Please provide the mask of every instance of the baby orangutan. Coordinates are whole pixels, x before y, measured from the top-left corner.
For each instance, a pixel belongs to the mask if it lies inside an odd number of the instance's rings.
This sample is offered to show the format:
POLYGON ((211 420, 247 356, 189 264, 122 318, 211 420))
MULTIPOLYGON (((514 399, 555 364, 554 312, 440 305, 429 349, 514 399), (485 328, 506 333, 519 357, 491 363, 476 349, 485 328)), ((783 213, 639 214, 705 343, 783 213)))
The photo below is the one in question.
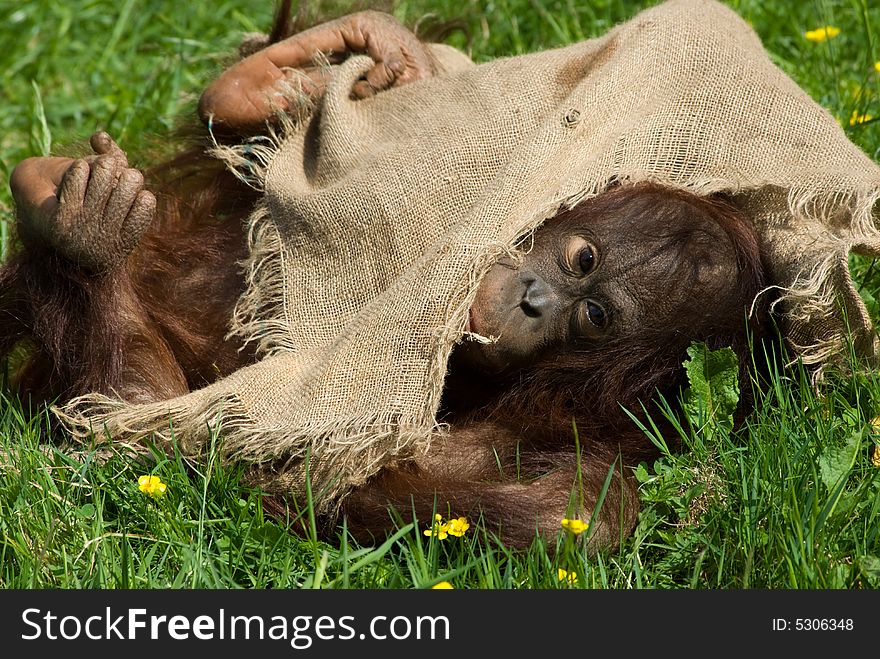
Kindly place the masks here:
MULTIPOLYGON (((652 455, 652 446, 630 423, 621 407, 636 410, 659 391, 674 397, 683 377, 681 363, 692 340, 704 340, 712 347, 731 345, 743 356, 746 349, 746 315, 763 283, 757 240, 749 222, 725 199, 699 196, 656 184, 620 184, 549 219, 535 232, 522 262, 501 259, 481 281, 468 323, 470 332, 501 337, 496 343, 463 342, 452 354, 440 416, 450 429, 433 441, 427 454, 393 463, 341 502, 350 532, 367 542, 395 527, 395 514, 429 523, 435 512, 469 516, 512 546, 527 547, 536 536, 555 537, 562 517, 590 517, 608 473, 613 478, 599 516, 591 521, 590 547, 613 546, 635 526, 639 500, 628 467, 652 455), (580 449, 575 449, 573 423, 580 433, 580 449)), ((140 173, 108 134, 96 133, 91 142, 95 155, 83 159, 32 158, 18 165, 11 178, 22 248, 0 271, 1 350, 6 356, 23 344, 27 354, 12 380, 17 392, 38 402, 63 401, 88 392, 108 393, 134 403, 163 400, 203 386, 257 359, 227 334, 234 304, 244 289, 244 277, 237 264, 247 255, 243 222, 258 196, 199 148, 140 173)), ((436 74, 429 53, 411 33, 384 14, 361 12, 291 36, 283 9, 268 44, 227 70, 205 93, 199 106, 202 117, 231 140, 260 129, 274 112, 266 93, 290 83, 291 68, 310 79, 317 99, 328 70, 311 66, 317 51, 336 63, 353 53, 369 53, 378 64, 352 92, 356 98, 436 74)), ((334 533, 336 519, 325 519, 326 534, 334 533)))

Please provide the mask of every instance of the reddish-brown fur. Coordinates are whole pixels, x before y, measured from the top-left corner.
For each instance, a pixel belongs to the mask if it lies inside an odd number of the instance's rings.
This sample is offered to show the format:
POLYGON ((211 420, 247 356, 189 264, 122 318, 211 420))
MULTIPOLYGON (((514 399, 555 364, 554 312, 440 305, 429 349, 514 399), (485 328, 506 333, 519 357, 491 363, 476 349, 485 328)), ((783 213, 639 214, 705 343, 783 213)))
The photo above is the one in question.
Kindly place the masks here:
POLYGON ((197 147, 147 172, 148 188, 155 193, 159 204, 156 219, 125 266, 106 274, 88 275, 49 249, 31 245, 11 258, 0 272, 0 294, 2 322, 0 345, 6 355, 23 340, 30 344, 29 357, 12 378, 20 394, 37 403, 69 398, 88 391, 119 394, 132 401, 160 400, 202 386, 249 361, 249 353, 240 354, 238 344, 224 339, 235 300, 243 289, 243 280, 236 263, 246 255, 243 221, 256 198, 256 193, 240 183, 215 160, 202 155, 203 147, 197 147))
MULTIPOLYGON (((526 546, 537 534, 554 535, 563 516, 588 516, 612 465, 613 477, 600 518, 594 520, 593 542, 611 546, 634 527, 639 501, 627 467, 652 454, 652 447, 620 411, 620 404, 636 409, 659 389, 672 395, 681 383, 683 351, 693 339, 734 346, 744 355, 743 310, 762 285, 756 237, 745 220, 722 201, 696 201, 722 226, 736 247, 743 275, 733 295, 737 310, 719 309, 720 322, 713 324, 683 316, 675 326, 659 327, 598 350, 572 351, 540 362, 530 370, 500 379, 478 379, 453 361, 441 415, 451 428, 447 436, 438 437, 427 455, 389 467, 347 498, 342 506, 352 533, 365 541, 394 525, 389 504, 407 521, 414 509, 422 523, 428 523, 435 508, 444 515, 482 516, 486 527, 513 545, 526 546), (580 432, 580 446, 576 450, 573 422, 580 432)), ((8 356, 23 345, 27 354, 11 381, 20 395, 40 404, 89 392, 113 393, 138 402, 168 398, 202 386, 255 359, 226 336, 232 309, 245 284, 238 263, 246 254, 243 221, 257 196, 196 145, 175 159, 147 171, 147 186, 158 198, 157 218, 125 265, 104 275, 87 275, 47 248, 30 244, 0 269, 0 352, 8 356)), ((619 196, 609 195, 593 204, 594 212, 619 213, 619 196)), ((651 194, 678 200, 683 194, 652 187, 651 194)), ((279 40, 287 33, 277 27, 272 37, 279 40)))

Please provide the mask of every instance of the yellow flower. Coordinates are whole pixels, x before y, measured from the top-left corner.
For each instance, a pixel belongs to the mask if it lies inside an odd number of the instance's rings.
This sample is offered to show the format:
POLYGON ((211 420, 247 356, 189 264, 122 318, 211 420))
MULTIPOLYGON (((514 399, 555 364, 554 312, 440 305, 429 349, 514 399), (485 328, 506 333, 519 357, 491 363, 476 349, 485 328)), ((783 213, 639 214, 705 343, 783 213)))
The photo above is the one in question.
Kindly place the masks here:
POLYGON ((440 540, 444 540, 448 535, 448 524, 442 522, 442 518, 440 514, 435 514, 435 521, 431 528, 424 531, 424 535, 429 536, 435 536, 440 540))
POLYGON ((854 110, 850 118, 849 122, 850 126, 852 126, 865 123, 873 119, 872 115, 866 114, 859 114, 857 110, 854 110))
POLYGON ((569 572, 559 567, 558 572, 558 581, 565 581, 571 584, 577 583, 577 574, 574 572, 569 572))
POLYGON ((578 519, 569 519, 565 518, 561 520, 561 526, 576 535, 581 534, 589 528, 589 523, 578 519))
POLYGON ((423 531, 426 536, 436 536, 440 541, 451 535, 457 537, 462 537, 470 527, 469 523, 465 517, 460 517, 444 521, 440 514, 435 514, 435 521, 431 528, 423 531))
POLYGON ((830 25, 805 32, 804 35, 807 40, 815 42, 822 42, 835 37, 842 31, 838 28, 830 25))
POLYGON ((447 524, 447 529, 449 534, 458 537, 463 536, 470 527, 469 523, 465 517, 460 517, 456 519, 450 519, 447 524))
POLYGON ((875 61, 874 67, 876 72, 880 73, 880 61, 876 62, 875 61))
POLYGON ((162 482, 159 476, 153 475, 143 475, 138 478, 138 486, 140 491, 145 493, 154 498, 158 498, 164 495, 167 488, 166 484, 162 482))
MULTIPOLYGON (((871 458, 872 463, 875 467, 880 468, 880 445, 875 444, 872 449, 871 458)), ((872 434, 880 434, 880 416, 873 417, 869 423, 872 434)))
POLYGON ((430 587, 433 589, 454 589, 454 587, 450 582, 446 581, 442 581, 430 587))

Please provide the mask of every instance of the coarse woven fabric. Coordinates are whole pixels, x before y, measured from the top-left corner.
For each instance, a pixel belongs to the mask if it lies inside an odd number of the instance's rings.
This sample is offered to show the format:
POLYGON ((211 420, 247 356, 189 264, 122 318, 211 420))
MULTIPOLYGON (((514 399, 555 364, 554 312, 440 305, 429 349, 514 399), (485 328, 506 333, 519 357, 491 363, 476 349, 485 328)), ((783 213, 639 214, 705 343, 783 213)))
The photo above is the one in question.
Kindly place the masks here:
POLYGON ((308 481, 319 511, 331 511, 342 496, 394 459, 411 454, 444 437, 436 416, 450 352, 460 340, 492 340, 465 334, 467 314, 480 279, 501 255, 515 254, 525 238, 547 218, 619 182, 656 181, 700 194, 730 193, 756 223, 772 283, 782 291, 781 316, 790 341, 805 362, 821 364, 844 348, 848 325, 862 354, 873 355, 875 334, 846 268, 849 251, 880 255, 880 239, 871 214, 880 189, 880 168, 847 139, 839 124, 770 61, 754 31, 730 9, 709 0, 673 0, 643 12, 602 37, 563 48, 474 65, 458 52, 440 45, 433 50, 443 65, 441 75, 362 100, 350 100, 349 89, 372 61, 359 55, 342 63, 319 106, 279 134, 220 153, 241 176, 259 185, 265 194, 251 218, 249 285, 236 310, 232 331, 259 345, 262 360, 204 389, 163 403, 133 406, 90 395, 58 411, 77 432, 104 429, 118 440, 135 442, 152 432, 176 442, 186 455, 204 455, 218 426, 225 459, 249 461, 251 480, 271 490, 303 495, 308 481))

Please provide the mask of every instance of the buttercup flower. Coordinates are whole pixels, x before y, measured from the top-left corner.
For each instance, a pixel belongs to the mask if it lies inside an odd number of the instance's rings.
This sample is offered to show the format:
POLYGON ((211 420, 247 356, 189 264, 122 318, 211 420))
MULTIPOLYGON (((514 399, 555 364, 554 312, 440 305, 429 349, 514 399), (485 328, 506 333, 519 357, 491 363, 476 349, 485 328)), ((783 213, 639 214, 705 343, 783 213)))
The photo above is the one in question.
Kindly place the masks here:
POLYGON ((561 526, 576 535, 581 534, 589 528, 589 523, 579 519, 569 519, 565 518, 561 520, 561 526))
POLYGON ((806 39, 815 42, 822 42, 835 37, 842 31, 838 28, 830 25, 805 32, 804 35, 806 39))
POLYGON ((454 589, 454 588, 450 582, 446 581, 442 581, 430 587, 433 589, 454 589))
POLYGON ((880 73, 880 61, 876 62, 875 61, 874 67, 876 72, 880 73))
POLYGON ((423 533, 427 536, 436 536, 440 541, 451 535, 457 537, 463 536, 470 526, 466 518, 462 517, 455 518, 444 521, 440 514, 436 514, 434 523, 430 529, 426 529, 423 533))
POLYGON ((569 572, 559 567, 558 572, 558 581, 565 581, 569 583, 577 583, 577 574, 574 572, 569 572))
POLYGON ((850 126, 852 126, 865 123, 873 119, 872 115, 866 114, 859 114, 857 110, 854 110, 850 118, 849 122, 850 126))
POLYGON ((424 535, 429 536, 435 536, 440 540, 444 540, 448 535, 448 524, 442 522, 442 516, 439 514, 435 514, 435 521, 431 528, 424 531, 424 535))
POLYGON ((162 482, 159 476, 153 475, 143 475, 138 478, 138 487, 140 491, 154 498, 159 498, 165 494, 167 488, 166 484, 162 482))
POLYGON ((450 519, 447 524, 447 529, 449 534, 458 537, 463 536, 470 526, 466 518, 464 517, 460 517, 455 519, 450 519))

